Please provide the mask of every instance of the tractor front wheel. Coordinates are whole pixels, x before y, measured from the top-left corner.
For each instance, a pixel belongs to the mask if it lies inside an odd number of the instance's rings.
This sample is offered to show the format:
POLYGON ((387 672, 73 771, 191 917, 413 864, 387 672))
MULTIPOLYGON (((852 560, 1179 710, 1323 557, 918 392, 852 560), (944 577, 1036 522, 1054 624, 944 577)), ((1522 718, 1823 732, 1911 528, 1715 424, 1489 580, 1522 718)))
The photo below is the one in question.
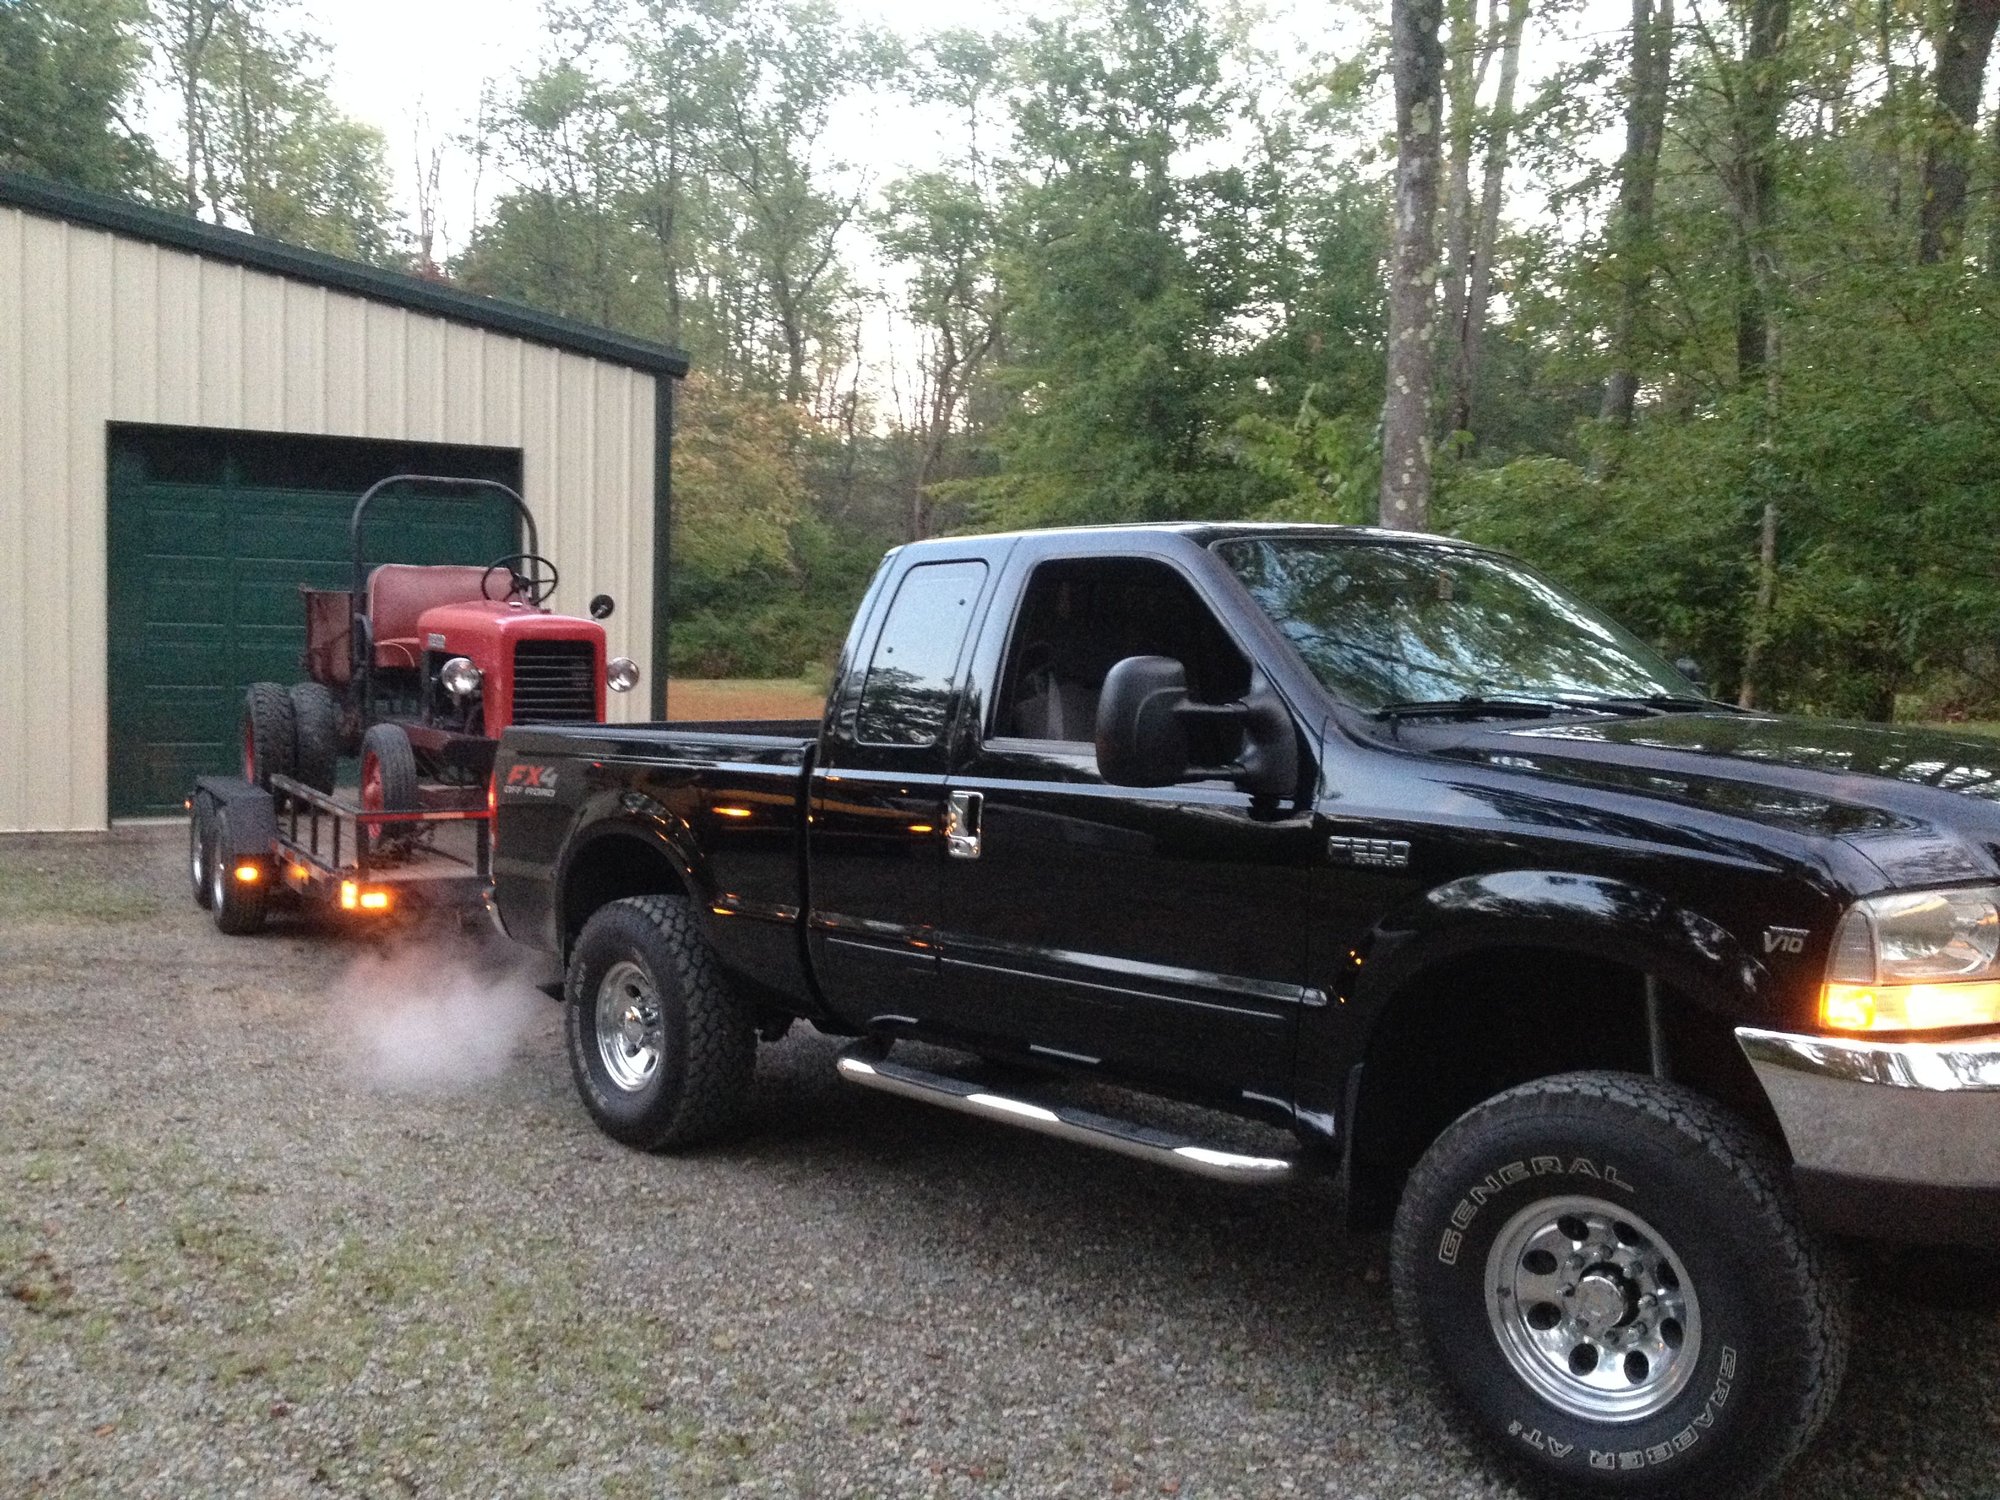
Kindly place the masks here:
MULTIPOLYGON (((405 730, 397 724, 373 724, 363 736, 360 755, 361 767, 360 800, 363 809, 370 812, 415 810, 420 806, 418 774, 414 750, 405 730)), ((388 823, 376 825, 371 847, 379 847, 384 840, 411 833, 415 825, 388 823)))

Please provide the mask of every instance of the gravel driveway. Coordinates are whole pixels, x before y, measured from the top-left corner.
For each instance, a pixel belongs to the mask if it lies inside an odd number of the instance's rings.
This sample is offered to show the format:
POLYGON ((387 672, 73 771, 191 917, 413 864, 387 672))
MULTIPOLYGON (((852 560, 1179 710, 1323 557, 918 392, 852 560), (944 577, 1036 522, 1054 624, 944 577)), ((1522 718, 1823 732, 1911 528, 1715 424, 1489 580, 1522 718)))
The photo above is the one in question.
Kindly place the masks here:
MULTIPOLYGON (((832 1044, 806 1031, 763 1051, 750 1133, 729 1148, 676 1159, 635 1155, 600 1137, 573 1099, 553 1004, 511 953, 442 935, 372 947, 324 930, 223 939, 187 901, 180 830, 135 828, 104 837, 0 838, 0 1468, 0 1495, 1328 1495, 1382 1499, 1514 1495, 1414 1392, 1390 1316, 1380 1243, 1338 1241, 1323 1191, 1251 1195, 848 1088, 831 1077, 832 1044)), ((2000 1315, 1941 1311, 1874 1290, 1865 1300, 1854 1371, 1828 1432, 1783 1493, 1798 1500, 2000 1495, 2000 1315)))

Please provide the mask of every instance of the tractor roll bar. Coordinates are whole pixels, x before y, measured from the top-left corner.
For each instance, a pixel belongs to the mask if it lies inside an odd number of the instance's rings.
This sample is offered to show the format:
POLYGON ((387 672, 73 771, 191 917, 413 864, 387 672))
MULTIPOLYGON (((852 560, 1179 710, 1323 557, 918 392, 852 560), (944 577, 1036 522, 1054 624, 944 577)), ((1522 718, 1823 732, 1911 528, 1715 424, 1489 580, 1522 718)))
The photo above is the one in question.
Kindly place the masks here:
POLYGON ((350 520, 350 541, 352 552, 352 628, 350 634, 350 657, 357 674, 367 674, 373 663, 373 645, 366 619, 367 566, 363 537, 363 523, 366 512, 379 493, 392 486, 407 485, 493 492, 508 498, 526 526, 527 552, 539 554, 538 533, 534 517, 520 494, 510 486, 495 480, 457 476, 399 474, 386 477, 370 486, 358 500, 350 520))

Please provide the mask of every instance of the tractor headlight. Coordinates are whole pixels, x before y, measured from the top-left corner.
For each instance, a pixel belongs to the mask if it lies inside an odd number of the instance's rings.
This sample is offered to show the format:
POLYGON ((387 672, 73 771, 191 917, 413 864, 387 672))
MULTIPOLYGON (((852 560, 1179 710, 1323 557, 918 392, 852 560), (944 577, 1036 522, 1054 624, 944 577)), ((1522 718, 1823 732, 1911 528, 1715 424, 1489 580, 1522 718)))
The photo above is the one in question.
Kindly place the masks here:
POLYGON ((612 691, 623 693, 631 691, 640 681, 640 669, 634 660, 622 656, 613 658, 607 664, 606 683, 612 691))
POLYGON ((446 661, 440 672, 440 681, 445 690, 455 698, 463 698, 478 690, 483 679, 483 672, 465 656, 457 656, 446 661))
POLYGON ((1858 903, 1843 916, 1834 934, 1820 1006, 1821 1024, 1841 1031, 1891 1031, 2000 1026, 2000 888, 1975 887, 1885 895, 1858 903))

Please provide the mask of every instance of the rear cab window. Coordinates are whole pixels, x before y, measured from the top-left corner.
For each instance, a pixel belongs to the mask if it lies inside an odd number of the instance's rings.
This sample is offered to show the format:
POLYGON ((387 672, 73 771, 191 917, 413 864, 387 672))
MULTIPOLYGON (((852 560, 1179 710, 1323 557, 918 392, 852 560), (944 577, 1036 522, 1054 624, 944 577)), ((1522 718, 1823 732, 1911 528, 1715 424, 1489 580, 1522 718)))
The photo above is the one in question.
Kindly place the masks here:
POLYGON ((955 671, 972 625, 974 613, 988 570, 984 561, 955 561, 914 565, 901 580, 869 660, 857 706, 854 738, 859 745, 926 747, 937 744, 945 730, 956 697, 955 671))

